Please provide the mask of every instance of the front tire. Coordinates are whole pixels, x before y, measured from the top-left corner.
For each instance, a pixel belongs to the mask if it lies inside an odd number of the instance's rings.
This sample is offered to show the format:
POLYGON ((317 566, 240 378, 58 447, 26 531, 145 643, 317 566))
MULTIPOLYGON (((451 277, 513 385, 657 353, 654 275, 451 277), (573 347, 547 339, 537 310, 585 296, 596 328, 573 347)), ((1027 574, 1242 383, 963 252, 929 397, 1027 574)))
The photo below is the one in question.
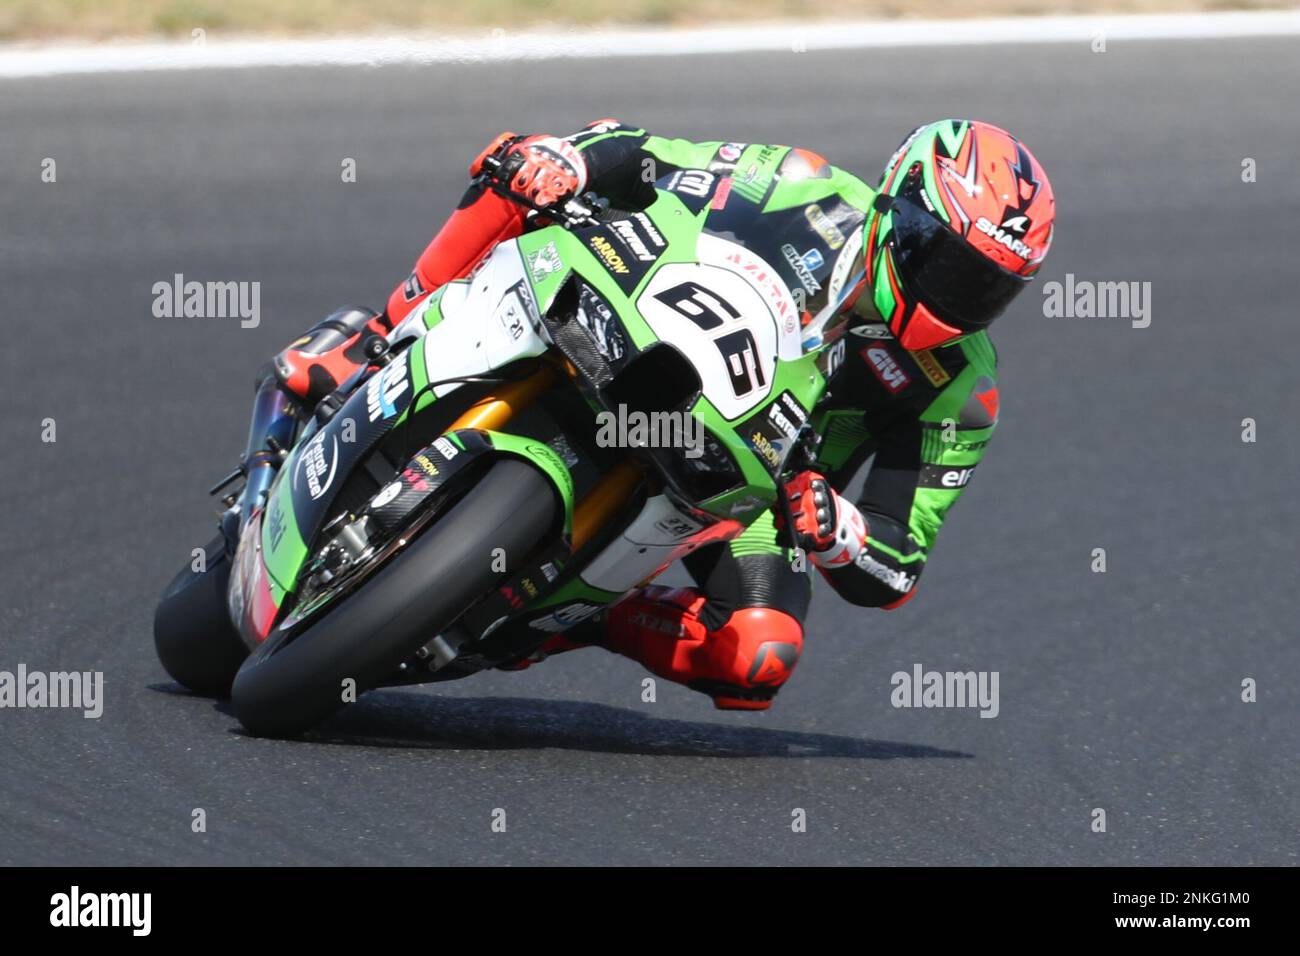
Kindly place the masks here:
POLYGON ((176 575, 164 591, 155 613, 154 626, 155 648, 160 661, 172 679, 200 695, 219 698, 228 697, 236 674, 249 652, 229 618, 226 600, 230 569, 223 536, 218 536, 205 547, 206 569, 197 573, 188 565, 176 575))
POLYGON ((344 680, 352 679, 358 694, 379 685, 428 640, 450 626, 471 605, 501 583, 506 573, 493 570, 493 550, 502 548, 512 569, 547 539, 558 524, 560 501, 550 481, 536 468, 518 459, 504 458, 494 463, 480 482, 374 576, 292 641, 278 640, 276 629, 240 668, 233 685, 232 703, 235 716, 248 731, 258 736, 292 736, 309 729, 343 706, 344 680))

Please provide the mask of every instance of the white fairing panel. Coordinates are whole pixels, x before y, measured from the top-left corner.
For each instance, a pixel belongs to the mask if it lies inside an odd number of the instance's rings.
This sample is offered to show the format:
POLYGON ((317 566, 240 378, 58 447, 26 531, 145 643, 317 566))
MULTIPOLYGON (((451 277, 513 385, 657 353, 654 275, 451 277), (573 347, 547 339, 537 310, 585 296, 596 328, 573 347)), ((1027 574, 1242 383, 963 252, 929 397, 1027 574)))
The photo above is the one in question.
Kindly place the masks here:
MULTIPOLYGON (((513 242, 500 243, 468 282, 449 284, 441 299, 442 320, 425 334, 422 343, 429 381, 483 374, 502 367, 518 359, 542 354, 548 347, 517 245, 513 242)), ((439 398, 459 387, 460 383, 451 382, 433 388, 439 398)))
POLYGON ((582 580, 595 587, 615 593, 625 592, 652 577, 702 544, 733 537, 744 529, 736 522, 723 522, 707 525, 679 509, 664 494, 647 499, 645 506, 620 537, 605 548, 581 573, 582 580))
POLYGON ((778 271, 763 259, 742 245, 707 234, 698 237, 696 252, 700 262, 731 270, 746 279, 761 295, 777 326, 778 356, 783 360, 796 360, 804 354, 800 341, 800 314, 793 295, 778 271))
POLYGON ((799 313, 787 286, 766 262, 738 244, 705 234, 697 244, 698 263, 667 263, 657 271, 637 301, 637 309, 659 338, 683 351, 699 371, 705 397, 728 419, 737 419, 766 400, 771 392, 778 359, 798 359, 802 353, 799 341, 799 313))

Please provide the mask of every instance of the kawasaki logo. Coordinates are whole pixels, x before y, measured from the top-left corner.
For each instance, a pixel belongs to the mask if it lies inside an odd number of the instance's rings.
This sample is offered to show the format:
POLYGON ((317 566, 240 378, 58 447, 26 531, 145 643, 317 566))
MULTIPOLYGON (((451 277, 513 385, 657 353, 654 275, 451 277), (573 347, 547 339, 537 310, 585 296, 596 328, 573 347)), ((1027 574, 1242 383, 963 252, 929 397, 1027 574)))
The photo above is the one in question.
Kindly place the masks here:
POLYGON ((1025 217, 1021 216, 1009 220, 1001 226, 997 226, 985 217, 980 217, 975 224, 977 229, 1009 249, 1021 259, 1028 260, 1033 257, 1033 249, 1010 233, 1006 228, 1024 230, 1025 217))
POLYGON ((895 590, 904 594, 909 593, 915 583, 915 575, 906 575, 903 571, 892 569, 872 558, 868 550, 864 549, 858 555, 855 562, 863 571, 895 590))

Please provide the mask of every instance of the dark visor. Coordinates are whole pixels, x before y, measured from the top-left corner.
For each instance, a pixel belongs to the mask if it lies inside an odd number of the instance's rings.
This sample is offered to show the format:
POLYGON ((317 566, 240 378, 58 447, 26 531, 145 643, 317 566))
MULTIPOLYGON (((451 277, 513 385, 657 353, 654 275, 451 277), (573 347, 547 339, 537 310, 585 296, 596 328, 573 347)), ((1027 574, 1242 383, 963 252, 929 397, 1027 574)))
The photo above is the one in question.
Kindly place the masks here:
POLYGON ((893 235, 891 239, 900 278, 909 292, 944 322, 966 331, 984 328, 1006 309, 1028 280, 1005 269, 981 254, 924 208, 901 194, 890 203, 893 220, 893 235))

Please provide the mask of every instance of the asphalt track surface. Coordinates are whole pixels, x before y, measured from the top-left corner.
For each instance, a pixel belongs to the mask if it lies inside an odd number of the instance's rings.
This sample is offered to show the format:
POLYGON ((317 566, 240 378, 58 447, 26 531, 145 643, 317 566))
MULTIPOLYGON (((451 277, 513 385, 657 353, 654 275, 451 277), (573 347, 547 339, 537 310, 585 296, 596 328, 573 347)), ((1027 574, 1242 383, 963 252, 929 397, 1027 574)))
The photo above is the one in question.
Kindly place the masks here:
POLYGON ((1293 348, 1300 196, 1294 116, 1300 85, 1295 39, 1112 43, 1106 54, 1066 45, 363 69, 295 69, 12 80, 0 85, 0 265, 5 313, 0 481, 0 669, 103 670, 107 704, 99 721, 66 711, 0 710, 0 862, 83 864, 1281 864, 1296 863, 1300 652, 1296 631, 1297 391, 1293 348), (379 692, 361 700, 306 743, 249 739, 226 709, 171 685, 152 654, 151 613, 160 588, 211 531, 207 485, 229 469, 242 445, 254 367, 339 303, 383 300, 460 192, 466 160, 499 129, 564 130, 612 114, 670 135, 803 144, 872 179, 906 130, 926 118, 974 114, 1016 130, 1052 172, 1061 213, 1045 277, 1151 282, 1152 322, 1043 318, 1039 291, 1027 293, 995 330, 1002 361, 1003 422, 976 479, 944 529, 917 599, 897 614, 855 610, 819 586, 803 663, 770 713, 718 714, 704 697, 660 681, 656 704, 641 703, 641 669, 598 649, 570 654, 520 674, 491 673, 436 688, 379 692), (1000 672, 1000 714, 892 708, 890 675, 913 667, 1000 672), (153 318, 151 285, 178 272, 194 279, 261 281, 261 321, 153 318), (342 158, 357 159, 359 182, 340 183, 342 158), (42 158, 57 160, 57 183, 40 182, 42 158), (1257 160, 1258 182, 1241 182, 1242 158, 1257 160), (1090 571, 1093 548, 1106 548, 1107 573, 1090 571), (1258 680, 1258 702, 1240 700, 1245 677, 1258 680), (1244 417, 1258 421, 1258 442, 1242 443, 1244 417), (44 418, 57 420, 57 442, 39 440, 44 418), (1093 808, 1107 810, 1107 832, 1091 832, 1093 808), (807 811, 807 833, 791 832, 793 809, 807 811), (208 832, 191 833, 191 811, 202 807, 208 832), (506 810, 507 832, 491 832, 493 809, 506 810))

